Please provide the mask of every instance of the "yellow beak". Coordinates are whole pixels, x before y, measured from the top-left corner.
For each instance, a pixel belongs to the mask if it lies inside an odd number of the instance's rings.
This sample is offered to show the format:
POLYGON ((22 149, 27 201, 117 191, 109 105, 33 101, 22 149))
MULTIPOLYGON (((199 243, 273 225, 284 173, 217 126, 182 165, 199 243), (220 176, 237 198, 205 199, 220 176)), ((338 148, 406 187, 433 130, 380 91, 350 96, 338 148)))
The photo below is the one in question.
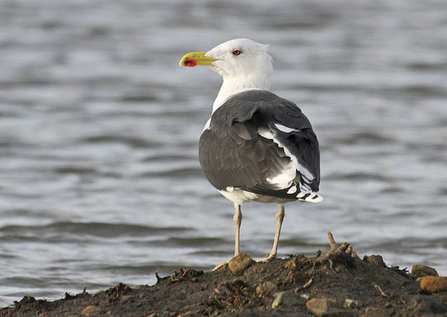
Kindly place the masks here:
POLYGON ((179 63, 179 66, 193 67, 201 65, 204 66, 208 66, 212 65, 213 62, 218 60, 204 55, 208 52, 191 52, 182 57, 182 58, 179 63))

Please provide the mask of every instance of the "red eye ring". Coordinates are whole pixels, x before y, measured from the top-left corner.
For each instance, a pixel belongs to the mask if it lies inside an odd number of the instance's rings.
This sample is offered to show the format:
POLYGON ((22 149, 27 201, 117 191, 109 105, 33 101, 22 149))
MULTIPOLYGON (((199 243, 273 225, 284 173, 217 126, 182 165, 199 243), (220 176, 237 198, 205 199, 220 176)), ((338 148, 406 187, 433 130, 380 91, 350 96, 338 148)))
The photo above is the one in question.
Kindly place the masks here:
POLYGON ((243 52, 239 50, 235 50, 231 53, 235 56, 237 56, 241 54, 243 52))

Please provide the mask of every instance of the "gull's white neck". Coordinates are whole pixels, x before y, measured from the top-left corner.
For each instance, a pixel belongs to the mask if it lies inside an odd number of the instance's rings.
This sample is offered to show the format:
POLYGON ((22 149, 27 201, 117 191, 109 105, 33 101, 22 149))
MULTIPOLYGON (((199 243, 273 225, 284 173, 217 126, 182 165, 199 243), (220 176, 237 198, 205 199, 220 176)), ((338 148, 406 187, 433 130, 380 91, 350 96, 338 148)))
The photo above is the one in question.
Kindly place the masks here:
POLYGON ((228 77, 224 76, 222 85, 216 98, 213 104, 213 113, 227 100, 233 95, 244 91, 254 89, 258 89, 269 90, 270 86, 270 74, 266 76, 251 76, 242 78, 238 77, 228 77))

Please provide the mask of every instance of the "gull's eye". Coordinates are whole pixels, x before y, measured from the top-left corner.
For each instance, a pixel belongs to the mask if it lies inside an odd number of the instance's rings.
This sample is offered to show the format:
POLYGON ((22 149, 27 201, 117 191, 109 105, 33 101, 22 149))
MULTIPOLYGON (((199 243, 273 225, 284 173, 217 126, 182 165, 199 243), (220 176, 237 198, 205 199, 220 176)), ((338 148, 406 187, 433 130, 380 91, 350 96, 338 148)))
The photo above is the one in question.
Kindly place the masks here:
POLYGON ((237 56, 241 54, 243 52, 239 50, 235 50, 231 53, 235 56, 237 56))

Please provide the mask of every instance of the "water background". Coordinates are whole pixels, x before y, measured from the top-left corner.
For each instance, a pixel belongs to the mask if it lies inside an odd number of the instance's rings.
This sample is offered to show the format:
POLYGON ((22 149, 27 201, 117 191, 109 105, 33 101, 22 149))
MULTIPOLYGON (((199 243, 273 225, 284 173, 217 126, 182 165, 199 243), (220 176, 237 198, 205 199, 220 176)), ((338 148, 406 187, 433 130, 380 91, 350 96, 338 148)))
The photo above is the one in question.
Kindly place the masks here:
MULTIPOLYGON (((381 254, 387 264, 408 267, 420 263, 435 267, 441 275, 447 275, 447 9, 444 1, 348 1, 224 1, 198 0, 192 1, 4 0, 0 6, 0 305, 7 306, 27 295, 50 300, 62 297, 65 292, 78 293, 85 286, 90 293, 122 282, 132 286, 155 283, 155 271, 164 276, 181 267, 207 270, 232 256, 234 241, 233 206, 206 181, 197 160, 197 143, 222 79, 205 68, 178 68, 178 60, 189 51, 206 51, 226 40, 245 37, 267 44, 275 61, 272 91, 298 104, 310 119, 320 140, 322 160, 321 204, 288 203, 278 256, 303 253, 312 256, 317 249, 328 250, 326 231, 331 231, 338 242, 350 241, 359 255, 381 254)), ((252 203, 243 206, 242 250, 255 258, 269 253, 275 230, 276 205, 252 203)))

